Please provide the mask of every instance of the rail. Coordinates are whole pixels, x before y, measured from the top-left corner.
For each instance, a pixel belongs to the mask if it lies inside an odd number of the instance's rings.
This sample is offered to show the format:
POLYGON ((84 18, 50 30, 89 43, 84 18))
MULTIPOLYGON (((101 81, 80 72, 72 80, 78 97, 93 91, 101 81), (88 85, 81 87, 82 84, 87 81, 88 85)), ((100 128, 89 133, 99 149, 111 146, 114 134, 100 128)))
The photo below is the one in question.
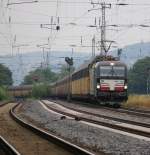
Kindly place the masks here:
MULTIPOLYGON (((109 107, 101 105, 95 104, 87 103, 83 101, 74 101, 74 103, 78 104, 82 104, 83 106, 83 104, 88 106, 89 108, 89 106, 95 108, 99 108, 100 107, 104 109, 105 110, 110 110, 116 112, 124 113, 137 116, 149 118, 150 116, 150 111, 148 110, 142 110, 138 109, 140 110, 136 109, 126 108, 123 107, 119 108, 109 107)), ((55 102, 55 100, 51 100, 54 102, 55 102)), ((66 101, 65 99, 64 101, 66 101)))
POLYGON ((91 123, 103 126, 114 129, 119 130, 126 132, 131 133, 142 136, 150 138, 150 133, 147 131, 140 130, 133 128, 125 126, 122 126, 118 124, 114 124, 102 121, 100 121, 88 118, 81 116, 80 116, 73 114, 62 111, 58 109, 56 109, 47 105, 47 104, 42 101, 42 102, 45 106, 51 110, 64 115, 72 117, 78 120, 80 120, 91 123))
POLYGON ((10 155, 22 155, 10 144, 1 136, 0 137, 0 149, 5 153, 3 154, 10 155))
POLYGON ((69 151, 76 155, 76 154, 85 155, 94 155, 94 154, 76 145, 71 143, 56 136, 47 132, 42 129, 37 127, 32 124, 28 123, 21 119, 16 115, 14 111, 15 111, 15 107, 16 109, 19 104, 18 104, 16 105, 10 110, 10 114, 13 119, 18 123, 24 127, 29 129, 38 135, 49 141, 50 141, 58 145, 64 147, 62 148, 66 148, 69 151))
MULTIPOLYGON (((60 103, 59 102, 60 105, 71 110, 85 114, 91 115, 94 116, 101 118, 107 119, 123 123, 126 123, 139 126, 150 128, 150 124, 146 123, 139 122, 125 119, 123 119, 115 117, 108 116, 100 114, 89 112, 85 110, 78 109, 64 105, 60 103)), ((51 102, 55 102, 57 105, 57 102, 53 101, 51 102)))
MULTIPOLYGON (((113 111, 121 112, 122 113, 126 113, 132 115, 138 116, 147 117, 149 118, 150 116, 150 111, 138 110, 133 109, 135 110, 127 108, 120 108, 118 109, 113 109, 113 111)), ((109 109, 109 108, 108 107, 108 109, 109 109)))

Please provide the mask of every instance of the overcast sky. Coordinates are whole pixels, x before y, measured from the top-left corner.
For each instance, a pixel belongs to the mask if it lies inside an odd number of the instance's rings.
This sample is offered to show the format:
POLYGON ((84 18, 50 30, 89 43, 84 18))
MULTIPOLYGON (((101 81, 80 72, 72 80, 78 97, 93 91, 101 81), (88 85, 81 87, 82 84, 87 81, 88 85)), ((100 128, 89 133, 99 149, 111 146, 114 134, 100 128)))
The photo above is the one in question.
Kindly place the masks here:
MULTIPOLYGON (((94 28, 88 27, 89 25, 93 25, 96 17, 97 19, 97 25, 98 23, 98 19, 101 15, 101 10, 87 12, 94 7, 90 4, 90 0, 38 0, 38 3, 22 4, 16 4, 7 6, 7 0, 0 0, 0 55, 7 54, 11 54, 11 44, 16 45, 27 45, 20 47, 20 52, 32 52, 41 50, 36 45, 47 44, 48 42, 48 37, 50 37, 49 44, 52 50, 67 51, 71 50, 72 47, 69 45, 75 45, 78 47, 74 47, 74 51, 79 51, 90 52, 91 48, 81 47, 81 35, 82 37, 82 46, 90 46, 93 35, 97 36, 96 37, 96 41, 100 40, 100 33, 98 29, 94 28), (40 28, 40 24, 49 24, 53 16, 53 24, 57 23, 59 18, 60 31, 51 30, 46 28, 40 28), (11 17, 11 21, 9 24, 9 15, 11 17)), ((127 45, 139 42, 146 42, 150 41, 150 27, 146 28, 140 27, 135 25, 139 25, 143 24, 150 25, 150 0, 105 0, 105 2, 113 4, 111 9, 106 9, 106 19, 107 25, 117 24, 122 26, 118 28, 107 27, 106 37, 108 40, 112 40, 116 41, 116 45, 119 49, 127 45), (126 6, 116 6, 117 3, 122 3, 133 4, 126 6), (131 27, 132 23, 134 26, 131 27)), ((10 4, 14 3, 23 2, 30 2, 33 0, 9 0, 10 4)), ((12 49, 15 55, 17 52, 17 48, 12 49)), ((97 4, 96 8, 100 7, 97 4)), ((98 0, 92 0, 96 2, 98 0)))

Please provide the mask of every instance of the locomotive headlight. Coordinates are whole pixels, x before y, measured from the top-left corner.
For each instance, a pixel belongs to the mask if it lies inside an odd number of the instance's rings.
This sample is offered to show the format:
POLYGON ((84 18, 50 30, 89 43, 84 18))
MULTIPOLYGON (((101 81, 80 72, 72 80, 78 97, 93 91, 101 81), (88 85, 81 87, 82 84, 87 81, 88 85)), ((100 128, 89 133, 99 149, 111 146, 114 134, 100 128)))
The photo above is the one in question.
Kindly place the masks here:
POLYGON ((112 62, 109 64, 112 66, 114 66, 114 63, 112 62))
POLYGON ((129 87, 126 85, 125 84, 124 89, 127 89, 129 87))
POLYGON ((97 89, 100 89, 100 85, 97 85, 97 89))

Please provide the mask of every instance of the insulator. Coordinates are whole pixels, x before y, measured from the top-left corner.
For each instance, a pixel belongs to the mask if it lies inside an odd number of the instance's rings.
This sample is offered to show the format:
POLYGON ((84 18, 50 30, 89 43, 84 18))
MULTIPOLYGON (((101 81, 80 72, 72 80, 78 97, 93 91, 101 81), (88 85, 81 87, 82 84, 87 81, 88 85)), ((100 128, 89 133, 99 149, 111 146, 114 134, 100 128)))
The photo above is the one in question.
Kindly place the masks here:
POLYGON ((59 29, 60 31, 60 26, 58 24, 56 27, 57 32, 59 29))

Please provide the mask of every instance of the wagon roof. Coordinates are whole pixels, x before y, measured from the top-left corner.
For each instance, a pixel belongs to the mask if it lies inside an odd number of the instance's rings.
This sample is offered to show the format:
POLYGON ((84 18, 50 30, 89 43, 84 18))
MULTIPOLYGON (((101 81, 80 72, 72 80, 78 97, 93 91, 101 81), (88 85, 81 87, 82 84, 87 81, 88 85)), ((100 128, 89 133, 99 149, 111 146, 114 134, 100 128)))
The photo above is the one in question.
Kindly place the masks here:
POLYGON ((8 87, 8 90, 11 90, 16 89, 14 90, 19 89, 30 89, 34 86, 30 85, 21 85, 19 86, 12 86, 8 87))

